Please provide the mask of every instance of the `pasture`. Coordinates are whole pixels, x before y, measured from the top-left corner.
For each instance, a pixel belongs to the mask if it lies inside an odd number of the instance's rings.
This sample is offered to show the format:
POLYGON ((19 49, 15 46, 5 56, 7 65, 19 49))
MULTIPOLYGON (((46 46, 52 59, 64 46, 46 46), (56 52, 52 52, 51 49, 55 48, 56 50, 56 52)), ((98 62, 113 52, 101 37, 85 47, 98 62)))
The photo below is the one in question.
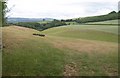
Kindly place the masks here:
POLYGON ((85 23, 88 24, 99 24, 102 25, 100 24, 108 25, 106 24, 111 25, 117 25, 118 24, 118 20, 110 20, 106 21, 99 22, 95 22, 85 23))
POLYGON ((94 25, 67 25, 69 26, 64 26, 51 28, 40 32, 36 30, 22 27, 16 26, 3 27, 3 42, 5 47, 3 50, 3 76, 114 76, 118 75, 118 26, 94 25), (33 33, 38 33, 47 35, 44 37, 34 36, 33 33))

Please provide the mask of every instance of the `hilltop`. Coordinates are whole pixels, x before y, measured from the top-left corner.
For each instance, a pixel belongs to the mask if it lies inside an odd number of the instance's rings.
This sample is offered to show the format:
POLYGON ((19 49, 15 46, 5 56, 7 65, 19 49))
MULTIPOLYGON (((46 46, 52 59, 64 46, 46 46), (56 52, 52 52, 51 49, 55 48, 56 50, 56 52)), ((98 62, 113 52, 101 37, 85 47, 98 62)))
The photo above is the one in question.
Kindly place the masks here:
POLYGON ((115 20, 120 18, 118 16, 120 12, 117 12, 113 11, 109 13, 108 14, 96 16, 84 17, 80 18, 82 17, 73 19, 62 20, 62 21, 71 22, 76 22, 80 24, 91 22, 101 22, 102 21, 115 20))

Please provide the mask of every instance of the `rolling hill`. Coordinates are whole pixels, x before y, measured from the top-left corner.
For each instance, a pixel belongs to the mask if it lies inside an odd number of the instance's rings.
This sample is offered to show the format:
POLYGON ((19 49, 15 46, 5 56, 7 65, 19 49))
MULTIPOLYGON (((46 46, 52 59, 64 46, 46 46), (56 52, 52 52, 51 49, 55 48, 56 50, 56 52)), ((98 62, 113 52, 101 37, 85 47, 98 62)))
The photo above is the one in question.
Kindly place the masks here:
POLYGON ((85 23, 85 24, 94 25, 118 25, 118 20, 108 20, 108 21, 96 22, 85 23))
POLYGON ((79 25, 83 24, 96 25, 102 25, 100 24, 105 25, 118 25, 117 21, 119 18, 118 16, 119 12, 118 12, 113 11, 109 13, 104 15, 94 16, 85 17, 73 19, 68 19, 64 20, 62 19, 60 20, 48 18, 42 18, 44 19, 40 18, 8 18, 8 22, 15 22, 13 23, 9 23, 6 25, 15 25, 25 27, 32 28, 40 31, 48 29, 54 27, 62 26, 67 25, 79 25), (110 23, 111 22, 113 23, 110 23))
POLYGON ((93 25, 95 26, 87 25, 67 25, 69 26, 57 27, 51 28, 40 32, 36 30, 28 28, 16 26, 3 27, 3 42, 4 46, 3 51, 3 76, 53 76, 117 76, 118 74, 118 42, 117 44, 118 39, 117 26, 109 26, 103 25, 105 26, 93 25), (35 36, 34 37, 33 33, 38 33, 47 35, 45 37, 35 36))
POLYGON ((43 21, 43 19, 47 21, 52 21, 54 19, 50 18, 8 18, 7 21, 8 23, 12 23, 25 22, 38 22, 43 21))

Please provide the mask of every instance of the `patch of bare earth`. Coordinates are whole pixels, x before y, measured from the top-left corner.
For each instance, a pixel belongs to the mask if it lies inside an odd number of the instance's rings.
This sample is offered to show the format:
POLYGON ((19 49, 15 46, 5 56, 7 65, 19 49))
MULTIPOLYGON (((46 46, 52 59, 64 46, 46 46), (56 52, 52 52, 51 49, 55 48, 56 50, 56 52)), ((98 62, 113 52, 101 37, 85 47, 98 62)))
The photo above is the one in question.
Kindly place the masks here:
POLYGON ((118 69, 115 69, 108 65, 105 65, 104 67, 105 73, 109 76, 118 76, 118 69))
POLYGON ((63 75, 66 76, 78 76, 78 72, 77 65, 73 62, 71 63, 70 63, 66 65, 65 64, 63 75))
POLYGON ((118 47, 117 43, 108 42, 100 41, 86 40, 78 39, 80 40, 70 40, 72 41, 68 40, 70 41, 65 40, 57 39, 53 41, 52 40, 52 44, 56 47, 60 49, 63 48, 67 48, 75 50, 81 52, 102 52, 100 53, 105 52, 109 52, 114 51, 118 49, 118 47))

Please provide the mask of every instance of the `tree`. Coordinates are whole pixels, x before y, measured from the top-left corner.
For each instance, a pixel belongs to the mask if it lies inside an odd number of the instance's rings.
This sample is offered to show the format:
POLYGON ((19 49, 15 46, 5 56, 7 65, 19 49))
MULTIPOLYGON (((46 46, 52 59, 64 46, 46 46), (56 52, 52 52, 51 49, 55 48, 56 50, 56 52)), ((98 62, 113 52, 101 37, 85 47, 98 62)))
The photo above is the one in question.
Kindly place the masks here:
POLYGON ((2 1, 0 1, 0 23, 3 23, 4 19, 4 12, 3 14, 4 6, 4 2, 2 1))
POLYGON ((117 12, 120 13, 120 10, 117 12))
POLYGON ((108 14, 113 14, 117 12, 113 11, 108 14))
POLYGON ((2 14, 3 26, 6 22, 6 16, 5 18, 6 13, 6 9, 7 7, 6 2, 2 2, 2 14))
POLYGON ((42 20, 45 21, 45 19, 42 20))
POLYGON ((8 10, 7 4, 7 0, 4 0, 4 2, 2 2, 2 14, 3 26, 7 25, 7 18, 6 14, 11 10, 9 8, 8 10))
POLYGON ((62 19, 61 22, 65 22, 66 21, 62 19))

